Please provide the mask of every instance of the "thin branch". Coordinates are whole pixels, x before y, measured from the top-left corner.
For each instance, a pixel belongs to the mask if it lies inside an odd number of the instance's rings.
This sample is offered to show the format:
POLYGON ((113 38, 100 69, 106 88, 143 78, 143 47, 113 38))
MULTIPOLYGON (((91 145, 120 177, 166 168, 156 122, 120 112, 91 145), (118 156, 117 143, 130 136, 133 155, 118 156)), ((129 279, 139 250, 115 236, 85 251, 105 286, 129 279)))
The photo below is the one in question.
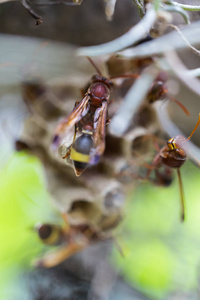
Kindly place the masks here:
POLYGON ((196 69, 189 70, 185 73, 188 75, 194 77, 199 77, 200 75, 200 68, 196 68, 196 69))
POLYGON ((0 0, 0 4, 7 2, 15 1, 20 2, 21 2, 24 7, 35 20, 36 21, 36 25, 41 25, 39 24, 43 23, 42 17, 37 14, 30 6, 28 0, 0 0))
POLYGON ((139 10, 141 18, 142 17, 143 17, 145 13, 145 10, 143 1, 139 0, 133 0, 133 1, 136 5, 139 10))
POLYGON ((104 0, 107 2, 106 5, 105 12, 107 20, 110 21, 112 20, 115 9, 115 7, 117 0, 104 0))
MULTIPOLYGON (((176 49, 186 48, 188 47, 188 43, 186 43, 184 39, 176 32, 171 32, 163 36, 148 42, 125 50, 118 53, 121 57, 122 56, 127 59, 133 58, 142 57, 160 54, 176 49)), ((200 43, 200 21, 197 21, 185 27, 182 31, 185 37, 191 45, 196 45, 200 43)))
POLYGON ((81 4, 82 2, 82 0, 72 0, 74 1, 70 0, 69 1, 65 0, 56 0, 54 1, 49 1, 37 3, 35 3, 36 6, 40 6, 55 5, 61 5, 76 6, 81 4))
POLYGON ((36 21, 36 25, 41 25, 39 24, 43 23, 42 17, 40 16, 32 9, 27 1, 28 0, 22 0, 21 2, 22 4, 29 13, 36 21))
POLYGON ((112 119, 109 125, 109 132, 114 135, 117 136, 123 136, 129 127, 134 116, 142 102, 147 94, 150 87, 151 87, 152 83, 156 77, 155 70, 153 65, 151 65, 151 66, 145 69, 145 70, 138 79, 137 79, 129 90, 124 99, 118 111, 112 119))
POLYGON ((173 5, 179 7, 180 7, 185 10, 190 11, 200 11, 200 6, 198 5, 188 5, 180 3, 173 1, 169 0, 171 1, 167 1, 166 4, 173 5))
POLYGON ((172 24, 169 24, 168 26, 177 31, 181 37, 183 39, 190 49, 192 49, 195 54, 200 55, 200 51, 196 49, 196 48, 192 46, 188 40, 184 35, 180 29, 176 26, 172 24))
POLYGON ((181 81, 191 90, 199 96, 200 96, 200 89, 199 80, 194 77, 189 76, 187 72, 188 72, 188 70, 178 56, 175 51, 170 51, 172 52, 167 52, 166 51, 165 56, 169 65, 172 70, 176 75, 179 79, 181 81))
POLYGON ((189 25, 190 23, 190 18, 188 14, 185 10, 180 7, 169 5, 162 5, 162 6, 164 10, 164 11, 171 12, 179 13, 183 17, 186 24, 189 25))
POLYGON ((142 39, 148 33, 156 18, 156 13, 154 9, 150 8, 140 22, 133 27, 127 32, 123 35, 116 39, 107 43, 95 46, 94 46, 79 48, 78 53, 78 55, 87 56, 97 56, 105 54, 109 54, 123 49, 132 45, 142 39))

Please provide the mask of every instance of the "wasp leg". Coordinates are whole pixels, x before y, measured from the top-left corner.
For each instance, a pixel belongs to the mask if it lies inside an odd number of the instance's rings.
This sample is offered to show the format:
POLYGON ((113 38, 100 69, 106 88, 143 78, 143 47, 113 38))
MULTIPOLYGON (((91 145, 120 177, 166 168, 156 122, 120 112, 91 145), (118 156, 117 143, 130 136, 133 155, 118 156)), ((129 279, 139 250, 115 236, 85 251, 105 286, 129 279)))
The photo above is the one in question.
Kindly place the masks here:
POLYGON ((181 199, 180 197, 181 203, 181 221, 183 222, 185 219, 185 206, 184 197, 183 188, 182 181, 181 177, 180 170, 178 167, 177 171, 179 183, 180 193, 181 199))
POLYGON ((85 239, 81 242, 77 243, 72 242, 74 243, 67 244, 57 249, 57 251, 51 252, 48 253, 41 258, 37 260, 33 263, 35 266, 40 267, 50 268, 55 266, 61 263, 68 258, 78 252, 85 248, 87 245, 88 247, 88 243, 85 239))
POLYGON ((68 217, 66 213, 62 213, 62 217, 64 221, 64 225, 62 229, 62 230, 65 235, 69 234, 70 228, 68 217))
POLYGON ((186 107, 180 102, 174 98, 170 96, 169 95, 169 99, 177 104, 184 112, 187 116, 190 116, 190 114, 186 107))

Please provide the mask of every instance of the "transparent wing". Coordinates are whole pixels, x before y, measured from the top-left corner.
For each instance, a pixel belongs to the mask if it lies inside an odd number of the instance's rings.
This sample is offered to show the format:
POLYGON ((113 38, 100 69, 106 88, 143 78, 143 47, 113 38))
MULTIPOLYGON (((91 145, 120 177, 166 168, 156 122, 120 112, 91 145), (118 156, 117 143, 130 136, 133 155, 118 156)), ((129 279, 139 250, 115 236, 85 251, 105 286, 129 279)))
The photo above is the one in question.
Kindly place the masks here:
POLYGON ((58 124, 56 128, 55 133, 53 140, 53 145, 54 145, 58 146, 60 142, 61 139, 67 136, 69 130, 70 132, 71 130, 71 128, 86 115, 89 110, 90 106, 89 104, 90 96, 86 95, 80 102, 80 103, 76 105, 72 112, 58 124))
POLYGON ((106 128, 107 108, 108 105, 107 102, 103 102, 101 108, 98 108, 95 113, 94 120, 94 132, 93 136, 94 142, 94 147, 91 151, 90 156, 90 164, 95 165, 93 164, 97 164, 100 158, 104 152, 105 148, 105 142, 106 128))

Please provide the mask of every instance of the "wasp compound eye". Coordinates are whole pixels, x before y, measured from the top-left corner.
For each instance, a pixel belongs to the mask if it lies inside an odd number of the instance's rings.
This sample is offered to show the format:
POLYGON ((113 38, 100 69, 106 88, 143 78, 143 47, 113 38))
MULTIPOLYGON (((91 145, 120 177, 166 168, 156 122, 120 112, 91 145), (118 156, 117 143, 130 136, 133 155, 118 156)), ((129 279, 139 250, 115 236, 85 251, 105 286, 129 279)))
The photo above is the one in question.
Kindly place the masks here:
POLYGON ((84 134, 79 137, 76 140, 71 150, 71 154, 70 157, 73 162, 76 175, 79 176, 80 176, 87 167, 90 160, 90 153, 91 149, 93 146, 93 140, 91 136, 87 134, 84 134))

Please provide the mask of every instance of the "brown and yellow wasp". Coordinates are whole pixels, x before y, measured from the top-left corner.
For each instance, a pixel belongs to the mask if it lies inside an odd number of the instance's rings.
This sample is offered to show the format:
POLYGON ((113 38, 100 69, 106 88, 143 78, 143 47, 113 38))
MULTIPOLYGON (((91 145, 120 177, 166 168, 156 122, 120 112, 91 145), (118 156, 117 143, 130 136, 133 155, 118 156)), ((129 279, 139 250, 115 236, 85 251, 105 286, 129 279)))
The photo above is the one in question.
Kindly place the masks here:
POLYGON ((107 110, 110 98, 110 91, 112 84, 111 80, 103 77, 100 71, 89 57, 89 60, 95 68, 98 74, 92 77, 92 82, 84 96, 80 102, 76 102, 74 108, 71 113, 58 124, 53 140, 53 146, 59 146, 62 138, 66 137, 72 128, 75 127, 73 141, 71 145, 65 149, 66 151, 62 155, 62 159, 69 157, 73 164, 76 176, 80 176, 87 167, 89 165, 93 165, 98 163, 99 159, 104 152, 105 148, 105 139, 107 119, 107 110), (79 133, 79 137, 76 138, 77 133, 79 133))
POLYGON ((80 176, 88 166, 97 164, 105 149, 106 126, 109 122, 107 114, 109 102, 110 102, 110 94, 113 83, 110 79, 115 78, 134 78, 139 76, 132 74, 125 74, 112 77, 109 79, 103 76, 100 71, 91 59, 87 58, 96 70, 98 74, 92 77, 92 81, 83 98, 80 102, 76 102, 74 108, 70 114, 59 123, 55 131, 53 142, 53 148, 62 146, 61 157, 70 159, 73 164, 76 176, 80 176), (75 127, 73 141, 69 144, 63 142, 70 133, 70 132, 75 127))
POLYGON ((177 171, 179 183, 181 203, 181 221, 184 221, 185 217, 185 206, 184 201, 183 186, 181 178, 180 169, 180 168, 185 162, 187 158, 187 144, 198 127, 200 123, 200 114, 197 122, 192 132, 187 139, 185 137, 181 135, 171 138, 167 141, 167 145, 161 148, 157 155, 155 157, 150 168, 149 169, 146 178, 149 178, 150 174, 152 170, 155 170, 157 179, 162 179, 160 176, 159 170, 163 165, 165 169, 165 171, 172 169, 176 169, 177 171))
POLYGON ((57 246, 57 248, 45 254, 40 258, 37 259, 34 263, 35 266, 41 266, 46 268, 50 268, 55 266, 61 263, 68 258, 86 248, 93 243, 106 238, 106 237, 91 226, 86 224, 74 225, 69 225, 68 218, 67 214, 63 213, 62 215, 64 222, 63 226, 52 224, 36 224, 35 229, 39 238, 44 244, 51 246, 57 246))

